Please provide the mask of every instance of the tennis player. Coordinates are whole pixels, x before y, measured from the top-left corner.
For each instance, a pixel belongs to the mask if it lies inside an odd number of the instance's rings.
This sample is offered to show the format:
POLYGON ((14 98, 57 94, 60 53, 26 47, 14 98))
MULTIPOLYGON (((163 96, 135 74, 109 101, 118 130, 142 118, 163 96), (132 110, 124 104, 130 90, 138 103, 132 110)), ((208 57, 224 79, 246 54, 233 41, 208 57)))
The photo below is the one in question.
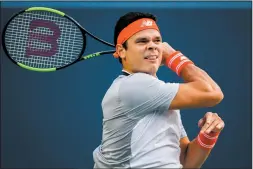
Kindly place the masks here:
POLYGON ((220 88, 206 72, 198 67, 187 57, 182 53, 173 49, 167 42, 162 42, 162 38, 154 15, 145 13, 131 12, 121 17, 116 24, 114 37, 116 48, 114 55, 122 64, 123 69, 121 74, 115 79, 106 93, 102 101, 103 119, 103 132, 101 145, 96 148, 93 153, 94 162, 95 162, 94 168, 200 168, 215 145, 219 135, 224 126, 223 120, 219 117, 217 113, 207 112, 199 122, 200 131, 194 140, 190 141, 187 136, 181 120, 180 109, 210 107, 217 105, 223 98, 223 94, 220 88), (161 64, 163 64, 173 71, 185 81, 181 84, 177 83, 166 83, 158 78, 156 74, 161 64))

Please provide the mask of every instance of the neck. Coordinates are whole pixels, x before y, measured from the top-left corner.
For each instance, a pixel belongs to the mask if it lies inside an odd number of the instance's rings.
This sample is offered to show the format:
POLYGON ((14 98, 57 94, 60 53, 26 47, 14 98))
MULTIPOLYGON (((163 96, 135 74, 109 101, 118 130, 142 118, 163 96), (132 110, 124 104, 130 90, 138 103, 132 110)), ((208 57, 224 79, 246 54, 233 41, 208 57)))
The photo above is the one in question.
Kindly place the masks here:
MULTIPOLYGON (((136 73, 138 72, 134 72, 125 68, 123 68, 122 71, 127 73, 130 74, 136 73)), ((157 78, 157 75, 156 74, 152 75, 154 74, 149 74, 157 78)), ((144 73, 145 73, 145 72, 144 71, 144 73)))
POLYGON ((133 72, 124 68, 123 67, 122 71, 128 73, 129 74, 133 74, 133 72))
POLYGON ((128 71, 124 69, 121 71, 129 74, 131 74, 133 73, 128 71))

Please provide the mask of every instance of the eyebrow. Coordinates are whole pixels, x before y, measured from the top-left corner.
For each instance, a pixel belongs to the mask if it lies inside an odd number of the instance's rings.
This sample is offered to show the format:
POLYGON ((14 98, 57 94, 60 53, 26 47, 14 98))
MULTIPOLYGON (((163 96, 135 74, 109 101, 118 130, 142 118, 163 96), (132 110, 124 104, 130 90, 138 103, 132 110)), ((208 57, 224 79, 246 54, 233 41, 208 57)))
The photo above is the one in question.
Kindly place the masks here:
MULTIPOLYGON (((136 39, 135 42, 142 41, 148 41, 150 39, 146 37, 140 37, 136 39)), ((153 39, 157 40, 157 39, 161 40, 161 37, 159 36, 157 36, 153 39)))
POLYGON ((161 36, 157 36, 153 39, 157 40, 157 39, 161 40, 162 39, 161 36))
POLYGON ((148 38, 144 37, 139 37, 141 38, 137 38, 135 41, 135 42, 144 41, 148 41, 148 38))

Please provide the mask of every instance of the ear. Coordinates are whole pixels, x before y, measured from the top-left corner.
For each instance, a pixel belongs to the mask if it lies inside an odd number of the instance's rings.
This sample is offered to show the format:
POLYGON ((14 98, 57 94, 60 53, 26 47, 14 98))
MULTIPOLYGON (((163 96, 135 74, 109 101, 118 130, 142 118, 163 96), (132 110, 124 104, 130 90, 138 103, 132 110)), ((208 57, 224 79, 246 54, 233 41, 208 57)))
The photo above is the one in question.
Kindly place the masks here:
POLYGON ((116 46, 116 50, 119 55, 120 58, 123 59, 127 56, 125 56, 125 52, 126 52, 124 47, 120 44, 117 44, 116 46))

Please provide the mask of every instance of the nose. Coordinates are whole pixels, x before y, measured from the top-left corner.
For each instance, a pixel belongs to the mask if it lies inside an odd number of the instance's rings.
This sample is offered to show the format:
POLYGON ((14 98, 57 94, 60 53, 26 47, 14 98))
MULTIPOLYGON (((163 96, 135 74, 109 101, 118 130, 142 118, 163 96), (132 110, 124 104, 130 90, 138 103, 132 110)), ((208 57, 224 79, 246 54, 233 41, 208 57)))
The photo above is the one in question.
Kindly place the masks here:
POLYGON ((150 41, 147 45, 147 49, 150 50, 157 50, 157 44, 152 41, 150 41))

